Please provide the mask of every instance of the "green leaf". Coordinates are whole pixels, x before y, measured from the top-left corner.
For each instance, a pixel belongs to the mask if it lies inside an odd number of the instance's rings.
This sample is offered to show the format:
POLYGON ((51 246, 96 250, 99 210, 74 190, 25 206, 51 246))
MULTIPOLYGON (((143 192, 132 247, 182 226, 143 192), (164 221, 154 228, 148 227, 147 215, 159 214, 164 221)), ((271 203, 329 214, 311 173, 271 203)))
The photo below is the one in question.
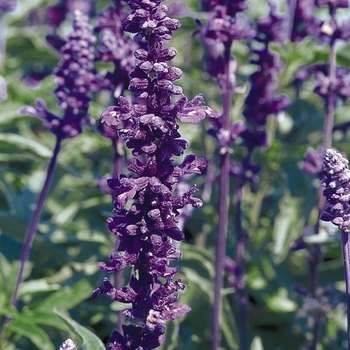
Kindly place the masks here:
POLYGON ((266 304, 272 311, 280 313, 292 312, 296 310, 297 308, 297 303, 290 299, 288 295, 288 291, 285 287, 280 287, 274 295, 270 296, 266 296, 264 299, 266 303, 266 304))
POLYGON ((105 347, 101 340, 93 333, 86 328, 80 325, 75 321, 55 309, 54 312, 66 322, 69 328, 70 332, 80 338, 83 343, 82 345, 84 350, 105 350, 105 347))
POLYGON ((304 237, 304 241, 309 244, 321 244, 328 243, 339 242, 341 241, 341 237, 340 232, 337 233, 331 236, 328 234, 324 232, 320 232, 319 234, 316 234, 304 237))
POLYGON ((28 294, 32 294, 50 291, 55 291, 59 289, 61 285, 57 284, 50 284, 45 278, 41 278, 43 279, 31 280, 27 282, 22 282, 19 289, 19 296, 21 297, 24 295, 28 294))
POLYGON ((264 350, 261 338, 259 336, 255 336, 253 340, 250 348, 252 350, 264 350))
POLYGON ((0 133, 0 140, 1 148, 5 148, 2 146, 6 145, 10 146, 10 149, 18 151, 28 151, 37 155, 44 158, 51 158, 52 154, 51 150, 41 144, 37 142, 22 136, 16 134, 4 133, 0 133))
POLYGON ((195 270, 189 268, 181 267, 181 272, 186 278, 189 282, 190 283, 197 285, 197 288, 201 290, 206 294, 209 296, 210 300, 212 300, 213 296, 212 281, 209 280, 199 275, 195 270))
POLYGON ((27 338, 31 340, 31 342, 35 345, 37 349, 44 350, 55 350, 54 346, 46 332, 36 325, 29 319, 21 316, 12 320, 12 322, 5 326, 5 333, 7 334, 10 332, 20 335, 27 338))
POLYGON ((273 230, 274 247, 273 249, 274 257, 274 261, 277 265, 282 262, 290 251, 290 246, 291 242, 301 235, 304 222, 300 215, 299 211, 300 205, 300 200, 291 196, 287 192, 282 199, 279 204, 279 213, 276 218, 273 230))
POLYGON ((90 297, 91 297, 93 289, 90 283, 86 280, 81 280, 72 286, 65 286, 60 290, 51 295, 43 301, 40 305, 40 309, 44 310, 46 309, 51 310, 55 308, 59 310, 67 310, 72 308, 79 304, 82 301, 90 297))
POLYGON ((38 325, 48 326, 65 331, 69 331, 66 323, 58 316, 52 311, 43 310, 39 309, 34 309, 36 310, 31 310, 27 312, 25 312, 26 317, 32 322, 38 325))
POLYGON ((230 306, 229 302, 227 298, 223 298, 223 305, 222 320, 221 325, 222 323, 222 328, 223 334, 227 343, 228 344, 230 349, 237 349, 239 348, 237 340, 238 338, 238 331, 237 326, 234 315, 230 306))

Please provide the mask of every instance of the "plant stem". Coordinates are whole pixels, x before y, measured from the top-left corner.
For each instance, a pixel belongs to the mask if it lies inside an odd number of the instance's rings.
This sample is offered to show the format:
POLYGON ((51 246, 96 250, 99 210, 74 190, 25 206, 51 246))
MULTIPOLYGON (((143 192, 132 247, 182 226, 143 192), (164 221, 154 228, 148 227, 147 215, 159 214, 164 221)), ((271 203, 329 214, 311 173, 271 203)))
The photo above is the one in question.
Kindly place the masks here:
MULTIPOLYGON (((123 145, 122 139, 118 138, 116 139, 112 139, 112 143, 114 151, 115 151, 114 156, 114 167, 112 176, 115 177, 122 173, 123 165, 123 158, 124 154, 123 145)), ((124 274, 123 270, 122 270, 115 273, 114 277, 115 283, 115 287, 118 289, 123 287, 124 283, 124 274)), ((117 318, 117 330, 122 333, 122 327, 124 320, 122 313, 122 309, 116 312, 117 318)), ((115 248, 117 251, 119 244, 119 240, 116 235, 115 248)))
POLYGON ((4 68, 6 52, 6 35, 7 27, 6 18, 6 14, 4 13, 0 13, 0 70, 2 70, 4 68))
MULTIPOLYGON (((334 116, 335 100, 334 87, 336 79, 336 56, 335 41, 331 40, 330 44, 328 77, 329 83, 328 93, 325 102, 326 114, 323 133, 324 137, 323 145, 325 149, 331 148, 332 144, 333 129, 334 123, 334 116)), ((320 245, 316 244, 309 248, 310 287, 311 296, 315 298, 317 290, 319 273, 318 272, 318 267, 322 253, 320 245)), ((321 320, 318 316, 314 321, 313 330, 313 337, 310 350, 316 350, 319 334, 321 320)), ((318 189, 317 200, 318 218, 324 209, 326 201, 323 195, 323 190, 321 187, 318 189)), ((335 8, 330 8, 330 24, 332 28, 336 29, 335 14, 335 8)), ((318 219, 314 227, 315 234, 319 234, 319 223, 320 219, 318 219)))
MULTIPOLYGON (((335 40, 331 40, 330 46, 329 63, 329 73, 328 71, 329 86, 328 93, 326 101, 326 117, 324 127, 324 149, 331 148, 333 131, 334 117, 335 99, 334 88, 336 80, 336 55, 335 40)), ((336 29, 335 14, 335 9, 332 9, 331 14, 331 27, 336 29)))
POLYGON ((350 253, 349 236, 349 232, 345 231, 341 231, 342 245, 343 261, 344 267, 344 271, 346 287, 346 295, 347 315, 347 330, 348 350, 350 350, 350 253))
MULTIPOLYGON (((242 208, 243 196, 243 189, 245 182, 245 170, 243 165, 242 173, 243 173, 239 178, 237 186, 235 190, 235 221, 236 241, 236 245, 234 261, 236 262, 238 270, 237 271, 236 277, 238 281, 237 294, 236 296, 238 304, 240 325, 239 327, 240 341, 240 350, 248 350, 248 312, 247 305, 248 299, 245 284, 245 276, 243 256, 244 256, 246 238, 242 224, 243 214, 242 208)), ((249 164, 252 151, 250 148, 242 164, 249 164)))
POLYGON ((60 150, 62 139, 61 135, 56 137, 56 142, 52 157, 49 164, 45 181, 37 202, 37 205, 32 217, 25 239, 21 254, 21 260, 19 272, 17 278, 16 284, 12 296, 11 301, 11 305, 15 307, 17 306, 18 298, 18 292, 20 284, 23 282, 23 275, 25 266, 29 258, 30 252, 37 228, 43 208, 52 180, 57 161, 58 154, 60 150))
MULTIPOLYGON (((220 149, 220 162, 219 191, 219 199, 218 212, 219 216, 218 229, 218 234, 216 244, 215 276, 214 283, 214 298, 213 313, 212 336, 212 350, 216 350, 220 347, 221 333, 220 329, 222 306, 222 293, 223 283, 224 261, 226 253, 226 242, 228 226, 228 209, 229 185, 230 155, 228 147, 220 149)), ((225 45, 225 53, 224 51, 225 63, 226 85, 222 92, 223 102, 222 127, 222 132, 228 132, 230 124, 230 114, 232 102, 233 88, 231 81, 232 77, 229 76, 231 60, 230 50, 231 44, 229 45, 225 45)))

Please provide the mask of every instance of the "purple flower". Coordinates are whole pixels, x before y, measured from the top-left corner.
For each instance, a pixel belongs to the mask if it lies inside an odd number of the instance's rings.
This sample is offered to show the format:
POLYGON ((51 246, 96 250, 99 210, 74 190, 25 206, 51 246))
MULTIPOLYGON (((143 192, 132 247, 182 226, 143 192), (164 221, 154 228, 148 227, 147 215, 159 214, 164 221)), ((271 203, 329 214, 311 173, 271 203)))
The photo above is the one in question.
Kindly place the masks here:
POLYGON ((71 339, 67 339, 60 347, 59 350, 76 350, 76 347, 74 343, 71 339))
MULTIPOLYGON (((293 24, 291 29, 290 38, 293 42, 299 42, 309 35, 316 37, 320 36, 321 21, 313 16, 313 12, 315 5, 315 0, 296 0, 295 5, 294 13, 293 24)), ((290 4, 295 0, 289 0, 290 4)))
POLYGON ((334 9, 339 8, 349 8, 348 0, 316 0, 317 7, 318 6, 325 6, 325 5, 330 7, 334 9))
POLYGON ((277 115, 286 109, 290 103, 290 99, 285 95, 276 96, 275 89, 277 83, 276 78, 277 72, 281 70, 283 66, 277 54, 269 51, 269 43, 274 42, 279 45, 284 42, 286 30, 285 25, 285 16, 277 14, 275 5, 270 4, 270 11, 269 16, 263 18, 258 21, 257 30, 254 40, 264 45, 263 49, 251 49, 252 56, 251 63, 256 64, 259 69, 250 76, 251 87, 245 101, 245 107, 243 114, 247 122, 247 131, 241 135, 245 141, 248 149, 261 146, 267 146, 267 141, 265 129, 267 118, 270 114, 277 115))
POLYGON ((230 1, 224 0, 202 0, 201 2, 204 11, 208 11, 208 12, 212 11, 215 7, 219 5, 226 6, 228 7, 228 12, 230 15, 234 15, 239 12, 246 10, 248 7, 247 3, 246 5, 246 0, 234 0, 230 1))
POLYGON ((89 13, 91 10, 91 4, 86 0, 61 0, 61 2, 55 4, 48 7, 46 11, 46 17, 48 24, 53 27, 57 27, 65 20, 68 13, 72 13, 76 11, 80 11, 84 13, 89 13))
POLYGON ((21 109, 21 114, 27 114, 41 118, 46 121, 45 125, 51 132, 62 137, 74 137, 82 132, 82 125, 86 124, 90 125, 94 122, 88 115, 89 102, 91 101, 90 93, 95 77, 93 71, 94 49, 93 45, 96 39, 92 34, 92 28, 88 22, 88 18, 82 12, 76 11, 74 14, 73 32, 68 35, 68 41, 62 46, 60 50, 62 58, 54 72, 56 76, 56 83, 57 87, 54 91, 59 101, 58 105, 64 111, 63 119, 48 111, 44 101, 40 99, 36 100, 37 108, 29 107, 28 106, 21 109))
POLYGON ((1 75, 0 78, 0 102, 4 101, 5 99, 6 101, 7 95, 7 86, 6 81, 1 75))
POLYGON ((0 11, 6 12, 10 12, 14 11, 17 5, 17 0, 0 0, 0 11))
POLYGON ((248 20, 242 15, 237 15, 233 18, 228 6, 216 6, 214 10, 211 14, 208 20, 206 37, 217 40, 224 43, 229 42, 236 40, 243 40, 251 37, 254 33, 248 20))
POLYGON ((299 68, 296 74, 296 78, 294 81, 297 87, 299 86, 306 80, 311 76, 315 76, 314 77, 316 84, 314 91, 316 94, 323 98, 327 98, 330 90, 341 100, 344 101, 350 97, 350 73, 349 69, 341 66, 336 66, 335 75, 335 80, 331 87, 330 81, 328 77, 328 64, 321 63, 317 63, 310 66, 304 66, 299 68))
POLYGON ((326 198, 327 202, 324 212, 321 215, 321 219, 325 221, 330 221, 339 227, 340 230, 345 230, 350 228, 350 171, 348 167, 348 160, 335 150, 333 149, 325 149, 324 160, 323 173, 325 177, 321 183, 324 188, 325 186, 323 193, 326 198))
POLYGON ((182 93, 182 89, 173 83, 182 76, 181 70, 167 63, 178 54, 173 47, 165 47, 164 41, 171 38, 172 31, 180 27, 179 21, 170 18, 167 13, 167 7, 158 0, 134 0, 129 2, 132 11, 122 24, 122 28, 135 34, 134 39, 142 48, 135 49, 135 56, 139 61, 131 75, 129 90, 137 96, 137 104, 120 95, 117 105, 108 107, 101 115, 101 122, 113 130, 117 136, 125 138, 126 146, 132 150, 132 158, 127 169, 134 174, 130 177, 122 174, 108 180, 116 215, 107 220, 109 228, 119 239, 118 251, 110 253, 109 263, 101 262, 99 268, 108 273, 117 272, 129 265, 133 265, 134 270, 128 286, 118 289, 105 277, 103 285, 95 290, 94 295, 103 294, 116 301, 132 304, 132 308, 124 311, 124 315, 133 320, 133 324, 123 326, 123 334, 115 331, 110 339, 112 345, 109 349, 154 349, 164 341, 164 323, 184 315, 190 310, 189 306, 176 304, 178 291, 184 289, 184 284, 173 276, 178 272, 178 267, 169 264, 181 258, 181 253, 172 242, 184 240, 184 234, 178 227, 178 219, 181 209, 188 205, 198 208, 202 207, 202 201, 193 196, 197 186, 188 187, 185 191, 178 192, 179 180, 188 175, 202 173, 208 164, 207 160, 193 155, 187 155, 180 164, 174 165, 173 156, 182 156, 188 145, 180 136, 178 122, 198 122, 206 117, 218 117, 217 113, 205 105, 203 96, 199 95, 190 100, 182 93))
POLYGON ((114 89, 114 97, 117 98, 122 94, 129 84, 130 78, 130 74, 136 65, 136 60, 134 53, 138 46, 131 38, 125 35, 122 29, 122 23, 125 19, 127 15, 123 10, 122 2, 120 2, 116 7, 109 7, 102 12, 99 17, 99 22, 95 30, 100 36, 96 59, 106 62, 112 62, 114 66, 114 72, 108 72, 104 78, 104 84, 100 85, 102 89, 114 89))
POLYGON ((317 151, 311 148, 308 148, 307 152, 305 155, 302 165, 302 170, 307 173, 319 177, 321 177, 323 168, 323 162, 324 150, 322 149, 318 149, 317 151))

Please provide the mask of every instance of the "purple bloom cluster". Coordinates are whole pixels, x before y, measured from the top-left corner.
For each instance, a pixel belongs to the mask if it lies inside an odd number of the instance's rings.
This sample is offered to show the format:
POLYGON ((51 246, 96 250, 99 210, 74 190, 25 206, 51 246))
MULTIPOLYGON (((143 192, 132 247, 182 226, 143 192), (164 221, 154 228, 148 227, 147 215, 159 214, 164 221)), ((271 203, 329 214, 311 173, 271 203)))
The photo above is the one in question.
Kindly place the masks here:
POLYGON ((295 83, 297 87, 301 85, 304 81, 313 76, 315 80, 315 86, 314 93, 318 95, 324 99, 328 96, 330 90, 337 97, 344 102, 350 97, 350 70, 347 68, 339 66, 336 66, 335 73, 335 79, 332 84, 328 76, 328 71, 329 69, 328 64, 321 63, 317 63, 310 66, 304 66, 299 68, 296 75, 295 83))
POLYGON ((325 149, 324 160, 323 173, 325 177, 321 184, 325 188, 323 193, 326 198, 327 202, 325 210, 321 215, 321 219, 325 221, 330 221, 339 227, 340 230, 346 230, 350 228, 350 171, 348 167, 348 160, 340 153, 333 149, 325 149))
POLYGON ((47 110, 45 102, 39 98, 36 102, 37 108, 27 106, 21 109, 21 114, 28 114, 45 120, 45 127, 55 134, 63 138, 76 136, 82 132, 82 126, 85 124, 92 125, 93 121, 88 115, 89 102, 91 101, 90 92, 93 88, 95 76, 93 72, 94 49, 93 45, 96 40, 92 33, 92 28, 88 21, 88 17, 78 10, 74 14, 73 30, 68 36, 68 41, 62 46, 60 50, 62 58, 58 66, 54 71, 57 86, 54 91, 59 101, 59 106, 64 112, 63 118, 60 117, 47 110))
POLYGON ((338 39, 345 40, 350 40, 350 20, 348 19, 340 21, 334 18, 329 21, 324 21, 314 16, 313 13, 315 7, 328 6, 330 15, 334 17, 336 10, 340 8, 349 8, 348 0, 320 0, 315 2, 315 0, 296 0, 294 12, 294 18, 293 25, 291 29, 291 40, 295 42, 299 42, 309 35, 319 39, 326 43, 331 43, 338 39))
POLYGON ((0 0, 0 11, 6 12, 10 12, 14 11, 17 5, 17 0, 0 0))
POLYGON ((170 262, 181 258, 181 253, 175 246, 172 240, 181 241, 185 236, 177 225, 178 211, 188 204, 200 209, 202 201, 193 197, 196 187, 191 187, 180 195, 177 189, 180 178, 189 174, 199 174, 207 167, 207 160, 193 155, 187 155, 180 165, 173 165, 173 156, 182 156, 187 146, 187 142, 180 138, 178 119, 184 122, 197 122, 208 116, 217 117, 217 113, 203 104, 203 96, 197 96, 190 101, 182 93, 182 89, 173 83, 182 76, 181 70, 166 63, 178 54, 173 47, 164 47, 164 41, 171 39, 172 32, 180 27, 180 22, 167 16, 167 7, 158 0, 133 0, 128 2, 132 10, 123 23, 123 29, 135 33, 134 40, 144 47, 136 50, 135 55, 139 62, 131 75, 129 90, 139 97, 138 103, 133 103, 126 97, 119 97, 117 105, 109 107, 102 113, 101 122, 114 128, 119 136, 125 138, 127 147, 132 150, 133 157, 127 169, 135 175, 127 176, 122 174, 109 180, 108 184, 112 190, 116 215, 108 220, 109 229, 119 238, 119 248, 110 254, 110 263, 99 263, 100 268, 107 273, 120 271, 130 264, 135 268, 128 286, 118 289, 105 277, 103 281, 103 286, 95 290, 94 295, 103 294, 116 301, 132 304, 132 308, 124 311, 124 315, 133 320, 131 324, 123 326, 123 335, 116 330, 110 338, 111 350, 130 349, 154 349, 164 341, 165 321, 177 318, 185 314, 190 310, 190 306, 175 304, 177 297, 176 292, 184 288, 184 283, 174 278, 179 268, 169 266, 170 262), (176 102, 171 101, 174 95, 180 95, 176 102))
POLYGON ((277 54, 269 50, 269 43, 282 44, 285 39, 286 30, 285 25, 286 21, 285 16, 277 14, 276 6, 270 3, 270 15, 259 20, 254 40, 264 45, 262 49, 250 49, 253 56, 251 63, 256 64, 259 69, 250 76, 251 84, 251 88, 245 100, 245 107, 243 114, 247 122, 247 130, 241 134, 247 145, 248 149, 258 146, 267 146, 265 127, 268 115, 273 114, 277 115, 286 109, 290 103, 290 99, 285 95, 275 96, 276 76, 283 66, 277 54))
POLYGON ((324 150, 321 148, 317 150, 315 150, 312 148, 308 148, 308 149, 305 155, 302 165, 302 170, 307 173, 311 175, 314 175, 320 178, 322 177, 323 163, 324 150))
POLYGON ((290 39, 294 42, 299 42, 309 35, 318 37, 320 32, 321 21, 313 16, 313 13, 315 5, 315 0, 289 0, 290 5, 294 3, 294 13, 293 22, 290 34, 290 39))
POLYGON ((87 0, 62 0, 57 3, 48 7, 46 13, 46 18, 48 24, 55 28, 59 26, 66 18, 67 14, 72 13, 75 11, 80 11, 84 13, 89 13, 92 7, 90 2, 87 0))
POLYGON ((125 19, 127 15, 124 11, 123 3, 121 1, 114 7, 110 6, 101 13, 99 17, 99 22, 95 29, 95 32, 99 33, 100 39, 96 59, 106 62, 112 62, 114 66, 114 72, 108 72, 104 78, 104 88, 114 89, 114 97, 117 98, 122 94, 129 84, 130 78, 130 74, 136 65, 136 60, 134 53, 138 46, 130 37, 125 36, 122 27, 122 23, 125 19))
MULTIPOLYGON (((206 26, 199 22, 202 39, 206 47, 206 55, 205 59, 206 69, 212 76, 216 78, 221 89, 225 88, 226 73, 223 71, 225 58, 221 53, 222 49, 230 47, 235 40, 243 40, 251 37, 256 34, 250 23, 240 12, 247 8, 246 1, 228 1, 211 0, 203 2, 203 7, 210 12, 206 26)), ((232 80, 231 84, 233 88, 235 86, 234 77, 236 66, 235 62, 232 58, 230 75, 232 80)))

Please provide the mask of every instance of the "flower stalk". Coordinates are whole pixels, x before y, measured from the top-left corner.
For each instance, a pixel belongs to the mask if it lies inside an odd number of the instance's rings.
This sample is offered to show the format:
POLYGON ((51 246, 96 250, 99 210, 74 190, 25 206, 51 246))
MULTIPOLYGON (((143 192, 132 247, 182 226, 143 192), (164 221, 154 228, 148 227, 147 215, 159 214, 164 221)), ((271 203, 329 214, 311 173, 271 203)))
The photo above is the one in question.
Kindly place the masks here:
POLYGON ((348 349, 350 349, 350 244, 349 240, 350 224, 350 171, 348 165, 348 160, 340 153, 333 149, 325 149, 323 170, 324 178, 321 183, 324 188, 323 193, 327 202, 323 212, 320 217, 322 220, 331 222, 337 226, 341 232, 341 236, 343 260, 346 289, 347 321, 347 329, 348 349))
POLYGON ((30 252, 40 218, 52 180, 62 142, 65 138, 74 137, 81 133, 83 124, 93 123, 87 114, 90 99, 89 92, 89 86, 94 75, 89 71, 92 69, 93 51, 92 45, 96 39, 92 36, 92 29, 88 22, 88 18, 80 12, 76 12, 74 16, 73 31, 68 35, 69 41, 62 47, 61 52, 63 58, 54 72, 57 78, 55 93, 59 101, 59 106, 64 112, 63 118, 55 115, 47 109, 44 101, 40 99, 37 100, 37 108, 27 106, 22 108, 20 113, 42 118, 45 122, 45 127, 51 131, 55 136, 56 142, 48 168, 45 181, 37 202, 36 208, 31 219, 21 254, 21 261, 16 283, 11 299, 11 305, 16 307, 18 300, 18 292, 20 285, 23 281, 23 275, 25 267, 29 258, 30 252))
POLYGON ((177 219, 180 209, 188 205, 200 208, 204 204, 200 200, 192 196, 197 189, 194 185, 180 195, 178 188, 179 180, 186 175, 202 173, 208 163, 206 159, 188 154, 178 166, 174 164, 174 156, 182 156, 188 145, 186 141, 180 138, 178 120, 187 123, 194 123, 203 120, 206 116, 217 117, 217 113, 205 105, 203 97, 199 95, 190 100, 182 93, 182 89, 173 83, 183 75, 180 69, 167 63, 177 55, 176 49, 165 45, 166 41, 171 40, 172 32, 180 28, 180 21, 168 17, 168 8, 159 0, 134 0, 129 2, 131 12, 126 18, 122 26, 124 30, 134 33, 134 39, 142 48, 135 49, 135 56, 139 61, 131 75, 129 91, 136 94, 138 101, 134 103, 124 96, 119 96, 117 105, 108 107, 102 114, 101 121, 116 132, 118 136, 124 138, 126 147, 132 150, 132 156, 128 169, 131 175, 119 174, 107 181, 113 195, 115 216, 107 219, 110 231, 119 238, 119 247, 109 255, 110 263, 100 262, 99 266, 105 273, 116 273, 131 265, 133 270, 128 286, 119 288, 111 283, 108 278, 104 278, 101 286, 94 291, 94 295, 103 294, 115 301, 132 304, 132 308, 124 311, 123 315, 132 322, 123 325, 122 332, 115 330, 110 338, 111 350, 130 349, 155 349, 163 343, 166 321, 175 319, 186 314, 191 308, 187 305, 175 304, 178 298, 177 292, 185 288, 183 281, 174 278, 179 268, 169 264, 181 258, 181 253, 174 242, 183 240, 185 234, 178 228, 177 219), (175 96, 179 96, 176 102, 172 101, 175 96))

